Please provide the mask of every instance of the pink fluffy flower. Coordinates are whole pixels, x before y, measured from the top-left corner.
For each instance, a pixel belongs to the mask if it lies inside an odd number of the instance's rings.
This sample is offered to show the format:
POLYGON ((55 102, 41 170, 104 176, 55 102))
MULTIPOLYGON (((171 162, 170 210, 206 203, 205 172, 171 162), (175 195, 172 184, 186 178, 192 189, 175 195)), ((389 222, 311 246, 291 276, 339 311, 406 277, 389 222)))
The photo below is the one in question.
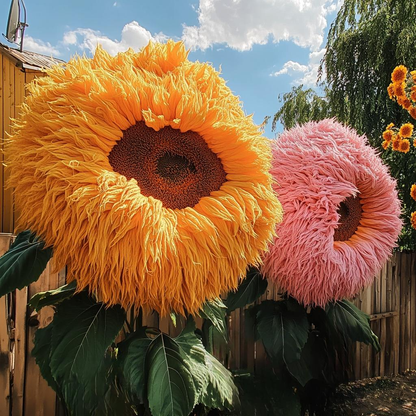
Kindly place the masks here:
POLYGON ((283 133, 274 144, 272 173, 277 183, 275 187, 284 210, 284 218, 277 231, 278 235, 264 260, 263 273, 269 278, 279 283, 280 287, 303 304, 323 306, 330 301, 352 297, 369 284, 391 253, 401 228, 400 205, 394 181, 373 148, 368 145, 365 137, 333 120, 325 120, 320 122, 311 122, 283 133))

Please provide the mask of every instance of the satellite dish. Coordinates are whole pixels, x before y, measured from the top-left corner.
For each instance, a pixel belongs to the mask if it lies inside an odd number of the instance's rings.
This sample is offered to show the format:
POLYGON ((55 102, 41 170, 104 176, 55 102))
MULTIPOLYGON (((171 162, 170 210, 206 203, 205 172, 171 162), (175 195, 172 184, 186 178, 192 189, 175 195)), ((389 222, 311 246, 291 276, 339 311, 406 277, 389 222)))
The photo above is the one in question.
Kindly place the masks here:
POLYGON ((25 5, 23 0, 12 0, 11 4, 10 9, 6 31, 5 38, 11 43, 19 43, 19 37, 20 39, 20 50, 24 49, 23 48, 23 40, 25 28, 29 25, 26 24, 26 10, 25 5), (21 21, 21 5, 23 9, 23 21, 21 21))

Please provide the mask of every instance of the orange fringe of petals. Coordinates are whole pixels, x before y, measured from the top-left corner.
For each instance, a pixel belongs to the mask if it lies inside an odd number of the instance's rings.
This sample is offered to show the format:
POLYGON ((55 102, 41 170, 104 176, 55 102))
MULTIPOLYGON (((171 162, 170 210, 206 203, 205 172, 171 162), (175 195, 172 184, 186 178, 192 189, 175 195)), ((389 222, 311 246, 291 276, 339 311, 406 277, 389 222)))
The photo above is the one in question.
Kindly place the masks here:
POLYGON ((244 114, 239 99, 233 95, 217 72, 208 64, 188 61, 184 44, 170 41, 166 44, 151 43, 138 54, 130 50, 113 57, 99 47, 92 59, 76 57, 63 66, 54 66, 46 76, 29 85, 30 92, 7 146, 8 163, 10 167, 9 186, 15 187, 15 203, 21 215, 18 221, 19 228, 29 228, 43 238, 48 246, 53 246, 56 269, 68 265, 68 281, 76 279, 78 291, 87 288, 109 305, 118 304, 153 309, 164 315, 173 310, 178 313, 196 313, 204 302, 236 287, 250 265, 260 265, 262 253, 266 250, 282 217, 281 207, 272 188, 270 143, 261 134, 250 117, 244 114), (227 179, 220 188, 201 198, 195 206, 178 209, 165 208, 159 199, 143 195, 135 179, 129 179, 114 171, 107 156, 123 135, 123 131, 141 121, 157 132, 167 126, 182 132, 193 131, 199 134, 221 161, 227 179))

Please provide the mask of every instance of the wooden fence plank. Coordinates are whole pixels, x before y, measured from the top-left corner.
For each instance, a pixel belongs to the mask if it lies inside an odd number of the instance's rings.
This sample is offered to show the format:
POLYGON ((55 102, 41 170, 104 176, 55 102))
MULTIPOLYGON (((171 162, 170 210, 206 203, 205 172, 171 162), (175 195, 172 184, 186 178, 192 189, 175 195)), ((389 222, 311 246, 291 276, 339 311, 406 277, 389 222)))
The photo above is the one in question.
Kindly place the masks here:
MULTIPOLYGON (((384 375, 388 376, 393 373, 393 367, 391 350, 392 346, 392 332, 393 334, 392 327, 394 323, 393 319, 385 319, 385 332, 386 336, 385 343, 386 347, 385 356, 385 362, 384 375)), ((384 306, 386 311, 392 311, 392 276, 392 262, 387 262, 386 267, 386 281, 385 304, 384 306)))
MULTIPOLYGON (((15 91, 14 87, 15 83, 15 65, 9 60, 3 59, 3 65, 4 79, 3 86, 4 90, 3 107, 4 120, 3 118, 4 139, 6 139, 11 132, 11 118, 15 118, 15 91)), ((12 190, 3 188, 3 203, 2 208, 3 212, 2 231, 8 233, 13 232, 13 199, 12 190)), ((3 177, 4 183, 6 183, 9 175, 8 171, 3 164, 3 177)))
POLYGON ((410 360, 410 368, 415 370, 416 366, 416 254, 412 252, 411 256, 412 260, 411 261, 411 274, 410 278, 411 290, 410 300, 411 300, 410 306, 411 322, 410 326, 411 330, 410 339, 410 344, 409 346, 411 355, 410 360))
POLYGON ((400 282, 401 287, 400 312, 400 346, 399 344, 400 352, 400 358, 399 371, 402 372, 409 368, 409 364, 408 353, 406 346, 409 341, 409 332, 408 317, 406 313, 408 308, 409 297, 408 286, 408 277, 407 275, 410 269, 409 264, 409 257, 407 253, 402 253, 401 260, 401 265, 400 282))
POLYGON ((12 416, 22 416, 23 414, 25 383, 26 344, 26 323, 27 313, 28 290, 26 287, 21 290, 17 290, 15 294, 15 327, 14 350, 14 363, 13 380, 12 403, 12 416))
MULTIPOLYGON (((9 415, 10 407, 10 364, 11 360, 10 347, 10 336, 9 329, 10 327, 8 301, 8 295, 7 295, 0 298, 0 415, 9 415)), ((7 251, 11 242, 11 235, 4 234, 0 234, 0 255, 7 251)))
POLYGON ((399 370, 399 361, 400 329, 400 323, 401 317, 400 312, 401 290, 400 284, 401 284, 400 274, 401 272, 401 265, 400 256, 396 255, 394 259, 393 272, 393 281, 392 285, 393 289, 393 293, 392 293, 394 305, 392 309, 398 311, 399 313, 394 319, 393 336, 393 343, 392 350, 394 354, 394 369, 393 374, 398 374, 399 370))
MULTIPOLYGON (((38 314, 32 312, 28 327, 28 338, 26 354, 27 354, 26 371, 25 375, 26 379, 26 385, 31 387, 25 390, 24 406, 28 413, 24 416, 55 416, 56 406, 56 394, 42 377, 34 358, 30 355, 33 348, 33 341, 36 329, 47 326, 53 320, 53 309, 49 307, 44 307, 38 314)), ((59 277, 58 273, 51 273, 51 264, 49 263, 37 282, 32 283, 29 287, 29 298, 40 291, 44 291, 56 288, 58 284, 59 277)))
MULTIPOLYGON (((25 96, 25 73, 20 70, 17 66, 15 69, 15 80, 14 89, 15 95, 14 93, 15 99, 15 114, 16 119, 20 113, 22 104, 24 100, 25 96)), ((14 205, 13 195, 11 194, 12 190, 11 190, 7 197, 10 199, 9 205, 13 208, 10 217, 10 227, 16 234, 23 230, 16 230, 15 227, 16 221, 20 214, 14 205)), ((8 175, 7 168, 6 169, 6 176, 8 175)), ((7 160, 7 153, 5 156, 7 160)))

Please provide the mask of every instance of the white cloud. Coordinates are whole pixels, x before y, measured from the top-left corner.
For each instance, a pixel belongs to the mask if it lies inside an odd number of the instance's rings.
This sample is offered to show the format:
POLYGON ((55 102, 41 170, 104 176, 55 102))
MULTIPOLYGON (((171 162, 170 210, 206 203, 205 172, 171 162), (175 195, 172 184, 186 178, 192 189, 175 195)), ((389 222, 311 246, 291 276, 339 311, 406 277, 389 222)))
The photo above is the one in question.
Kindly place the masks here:
POLYGON ((284 65, 282 69, 278 71, 271 74, 271 76, 278 76, 284 74, 290 74, 298 72, 305 72, 308 70, 308 66, 300 64, 297 62, 291 61, 287 61, 284 65))
POLYGON ((231 48, 242 51, 250 50, 254 44, 265 44, 271 39, 274 43, 283 40, 290 40, 302 47, 307 47, 314 51, 318 51, 323 41, 323 32, 327 24, 326 15, 332 10, 337 0, 200 0, 198 10, 199 26, 190 26, 184 25, 182 38, 190 49, 206 49, 217 43, 224 43, 231 48))
POLYGON ((301 64, 297 62, 291 61, 286 62, 283 66, 282 69, 271 74, 271 76, 278 76, 286 74, 295 78, 291 84, 298 85, 303 84, 304 86, 311 87, 316 86, 317 78, 318 71, 320 63, 325 53, 325 48, 321 49, 322 50, 311 52, 309 55, 309 60, 307 65, 301 64))
POLYGON ((130 48, 134 49, 136 51, 147 45, 150 40, 157 41, 163 41, 166 37, 162 32, 153 36, 148 30, 141 26, 136 21, 132 21, 124 26, 121 35, 121 41, 110 39, 99 31, 87 28, 88 29, 81 28, 71 31, 65 33, 63 39, 63 45, 74 45, 83 50, 87 50, 93 53, 99 43, 100 45, 112 55, 125 51, 130 48))
POLYGON ((49 56, 54 56, 56 57, 61 55, 61 54, 58 48, 53 46, 48 42, 45 42, 41 40, 32 38, 31 36, 25 36, 23 40, 23 44, 24 50, 26 50, 37 53, 49 56))

